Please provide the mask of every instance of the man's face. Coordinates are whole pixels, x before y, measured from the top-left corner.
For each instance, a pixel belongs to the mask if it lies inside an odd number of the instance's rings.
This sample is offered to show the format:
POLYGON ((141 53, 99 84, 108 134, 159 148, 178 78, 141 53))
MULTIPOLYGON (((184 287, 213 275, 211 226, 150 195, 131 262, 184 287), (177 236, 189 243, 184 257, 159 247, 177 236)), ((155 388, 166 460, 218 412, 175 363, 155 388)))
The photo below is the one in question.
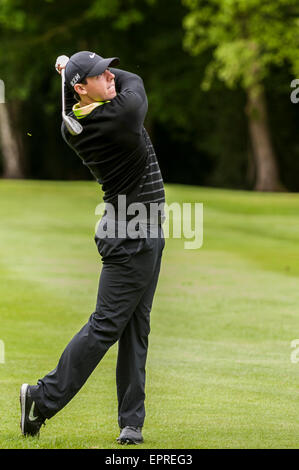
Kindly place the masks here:
POLYGON ((94 102, 110 100, 116 96, 115 81, 114 82, 115 76, 108 68, 100 75, 91 77, 87 77, 87 84, 79 84, 75 85, 75 91, 80 95, 81 101, 85 104, 89 104, 94 102))

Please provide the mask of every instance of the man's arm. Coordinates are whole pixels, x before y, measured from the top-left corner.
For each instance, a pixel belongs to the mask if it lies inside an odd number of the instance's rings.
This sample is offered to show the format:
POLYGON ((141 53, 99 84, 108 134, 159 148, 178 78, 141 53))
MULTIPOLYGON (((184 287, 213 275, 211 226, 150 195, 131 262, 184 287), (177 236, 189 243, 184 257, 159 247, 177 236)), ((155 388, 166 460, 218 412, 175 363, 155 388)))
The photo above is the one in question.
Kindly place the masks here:
POLYGON ((148 106, 147 98, 142 78, 136 74, 115 68, 109 68, 111 72, 115 75, 115 81, 117 96, 111 101, 117 107, 118 115, 121 119, 127 122, 127 125, 140 132, 144 121, 148 106))
POLYGON ((115 75, 115 79, 116 87, 117 92, 124 95, 133 94, 141 99, 142 101, 146 99, 146 94, 142 78, 136 74, 119 69, 113 68, 109 68, 111 72, 115 75))

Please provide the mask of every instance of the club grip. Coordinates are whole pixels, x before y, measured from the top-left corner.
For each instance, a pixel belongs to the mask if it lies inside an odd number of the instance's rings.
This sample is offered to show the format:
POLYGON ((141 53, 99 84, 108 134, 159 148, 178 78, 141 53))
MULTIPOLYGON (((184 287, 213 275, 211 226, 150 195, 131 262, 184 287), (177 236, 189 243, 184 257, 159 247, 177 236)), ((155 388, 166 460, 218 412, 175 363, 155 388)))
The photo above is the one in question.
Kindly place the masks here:
POLYGON ((65 67, 69 60, 69 57, 65 55, 62 55, 57 57, 55 65, 55 68, 58 72, 58 66, 63 67, 65 67))

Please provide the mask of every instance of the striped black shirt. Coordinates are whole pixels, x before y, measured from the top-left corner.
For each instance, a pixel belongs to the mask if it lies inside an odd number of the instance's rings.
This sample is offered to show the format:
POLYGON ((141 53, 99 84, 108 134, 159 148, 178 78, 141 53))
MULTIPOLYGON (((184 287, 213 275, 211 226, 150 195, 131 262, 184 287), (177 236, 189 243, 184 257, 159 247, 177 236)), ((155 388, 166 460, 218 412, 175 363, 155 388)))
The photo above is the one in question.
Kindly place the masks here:
MULTIPOLYGON (((134 202, 142 203, 147 207, 153 203, 161 204, 165 201, 163 181, 155 152, 149 136, 143 125, 147 110, 147 98, 142 79, 135 74, 117 69, 110 69, 115 75, 115 79, 117 94, 115 98, 94 109, 79 119, 83 127, 82 133, 74 136, 69 133, 64 123, 62 125, 62 134, 67 143, 79 156, 97 180, 102 186, 104 194, 103 198, 105 202, 110 203, 118 210, 118 195, 126 195, 127 206, 134 202)), ((72 109, 74 102, 71 91, 66 88, 66 113, 73 118, 78 119, 72 109)))

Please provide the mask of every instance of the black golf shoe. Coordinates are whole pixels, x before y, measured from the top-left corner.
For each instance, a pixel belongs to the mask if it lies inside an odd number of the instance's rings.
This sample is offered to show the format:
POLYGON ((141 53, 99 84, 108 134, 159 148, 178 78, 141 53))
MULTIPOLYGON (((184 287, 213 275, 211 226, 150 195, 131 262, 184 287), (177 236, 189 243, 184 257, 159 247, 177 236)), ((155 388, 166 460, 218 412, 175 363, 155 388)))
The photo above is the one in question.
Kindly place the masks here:
POLYGON ((38 409, 30 394, 30 388, 28 384, 22 384, 20 391, 21 418, 20 427, 21 427, 21 431, 24 436, 30 435, 32 436, 39 435, 40 428, 45 421, 45 418, 41 414, 38 409))
POLYGON ((139 444, 143 443, 143 439, 141 431, 142 427, 127 426, 123 428, 122 427, 120 435, 117 439, 118 444, 139 444))

